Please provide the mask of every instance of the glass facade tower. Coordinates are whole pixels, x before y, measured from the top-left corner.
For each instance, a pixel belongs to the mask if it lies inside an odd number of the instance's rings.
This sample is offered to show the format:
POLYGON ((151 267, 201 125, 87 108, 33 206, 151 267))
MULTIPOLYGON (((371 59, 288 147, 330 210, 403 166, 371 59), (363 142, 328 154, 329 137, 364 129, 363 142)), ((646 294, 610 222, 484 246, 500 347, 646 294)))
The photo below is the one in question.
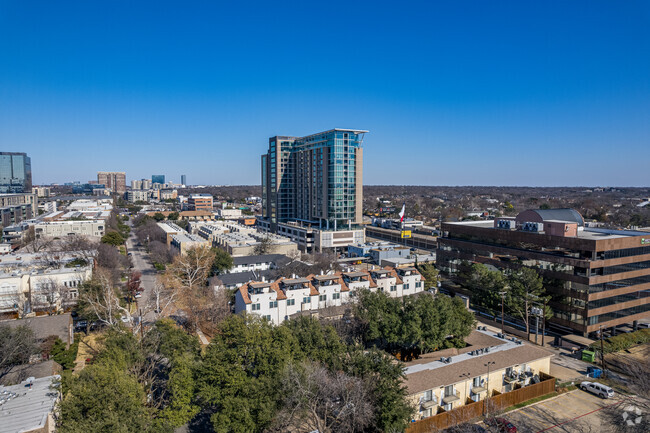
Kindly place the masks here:
POLYGON ((152 183, 165 184, 165 175, 152 175, 152 183))
POLYGON ((278 223, 296 221, 326 230, 346 229, 362 221, 362 140, 367 131, 347 129, 334 129, 304 137, 275 136, 270 138, 268 152, 262 156, 261 161, 263 217, 269 221, 273 227, 278 223))
POLYGON ((9 152, 0 152, 0 193, 32 193, 32 183, 31 160, 25 153, 9 152))

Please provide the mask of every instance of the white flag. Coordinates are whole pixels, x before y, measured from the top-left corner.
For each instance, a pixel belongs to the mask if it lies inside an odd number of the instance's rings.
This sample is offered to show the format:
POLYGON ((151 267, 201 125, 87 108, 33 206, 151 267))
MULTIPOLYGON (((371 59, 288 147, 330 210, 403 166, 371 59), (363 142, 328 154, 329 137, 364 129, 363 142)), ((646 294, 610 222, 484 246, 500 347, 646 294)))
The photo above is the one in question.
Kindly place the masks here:
POLYGON ((405 203, 404 203, 402 208, 399 214, 400 218, 400 222, 402 222, 404 221, 405 211, 405 203))

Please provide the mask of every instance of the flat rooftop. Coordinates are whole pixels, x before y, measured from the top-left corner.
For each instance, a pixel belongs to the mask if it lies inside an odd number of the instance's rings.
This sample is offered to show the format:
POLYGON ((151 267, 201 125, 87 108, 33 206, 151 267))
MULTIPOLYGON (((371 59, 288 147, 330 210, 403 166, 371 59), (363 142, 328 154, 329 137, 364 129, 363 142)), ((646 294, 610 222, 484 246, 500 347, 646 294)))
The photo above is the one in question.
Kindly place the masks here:
POLYGON ((34 430, 45 427, 48 415, 54 410, 55 404, 59 396, 58 390, 52 388, 53 383, 60 382, 60 375, 56 375, 35 379, 34 378, 30 390, 26 380, 17 385, 7 386, 0 386, 0 401, 5 400, 0 406, 0 424, 4 433, 18 433, 34 430))

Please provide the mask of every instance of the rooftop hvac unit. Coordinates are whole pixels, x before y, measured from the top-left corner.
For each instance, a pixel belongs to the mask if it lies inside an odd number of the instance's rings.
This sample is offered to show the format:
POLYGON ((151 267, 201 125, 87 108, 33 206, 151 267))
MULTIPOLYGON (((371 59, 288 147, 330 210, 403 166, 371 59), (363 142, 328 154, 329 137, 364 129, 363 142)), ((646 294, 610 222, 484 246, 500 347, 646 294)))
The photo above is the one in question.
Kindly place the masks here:
POLYGON ((511 220, 498 220, 497 227, 497 228, 502 229, 507 229, 509 230, 514 228, 514 225, 515 221, 511 220))
POLYGON ((533 222, 525 222, 522 226, 522 230, 524 231, 535 232, 539 232, 543 231, 543 223, 533 222))

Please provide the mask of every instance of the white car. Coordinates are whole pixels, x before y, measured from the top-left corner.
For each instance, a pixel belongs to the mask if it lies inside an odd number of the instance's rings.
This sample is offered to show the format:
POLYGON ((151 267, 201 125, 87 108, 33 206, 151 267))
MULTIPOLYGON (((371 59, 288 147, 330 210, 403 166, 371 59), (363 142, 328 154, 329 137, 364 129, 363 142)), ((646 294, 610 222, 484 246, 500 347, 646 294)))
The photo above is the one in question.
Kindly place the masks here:
POLYGON ((590 392, 602 398, 611 398, 615 395, 613 389, 605 385, 598 383, 585 381, 580 383, 579 388, 585 391, 590 392))

